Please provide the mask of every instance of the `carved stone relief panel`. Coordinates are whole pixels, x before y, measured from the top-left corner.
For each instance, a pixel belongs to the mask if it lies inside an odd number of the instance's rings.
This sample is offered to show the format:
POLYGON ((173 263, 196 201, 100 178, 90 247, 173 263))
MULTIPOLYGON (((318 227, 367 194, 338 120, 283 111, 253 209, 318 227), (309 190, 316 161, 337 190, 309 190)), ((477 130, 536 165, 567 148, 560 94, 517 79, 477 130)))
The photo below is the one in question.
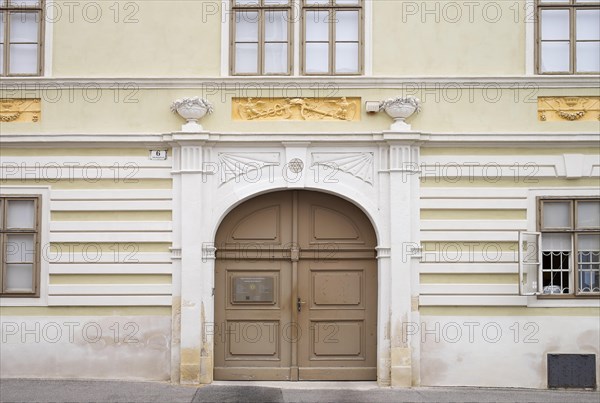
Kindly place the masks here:
POLYGON ((331 97, 329 98, 232 98, 232 116, 234 120, 257 120, 255 121, 272 120, 339 121, 356 121, 360 120, 360 97, 331 97))
POLYGON ((567 97, 564 96, 560 97, 538 97, 538 117, 540 121, 585 121, 600 120, 600 97, 583 97, 579 96, 567 97))
POLYGON ((0 100, 0 121, 4 123, 13 122, 38 122, 41 118, 41 103, 39 98, 34 98, 30 99, 4 99, 0 100))

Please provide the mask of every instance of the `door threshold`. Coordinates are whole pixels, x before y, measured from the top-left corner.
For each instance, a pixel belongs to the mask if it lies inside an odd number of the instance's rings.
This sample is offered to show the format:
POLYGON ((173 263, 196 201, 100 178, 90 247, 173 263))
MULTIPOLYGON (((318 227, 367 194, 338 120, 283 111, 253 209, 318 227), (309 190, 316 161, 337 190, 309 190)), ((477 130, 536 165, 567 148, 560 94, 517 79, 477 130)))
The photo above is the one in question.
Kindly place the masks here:
POLYGON ((334 390, 338 389, 349 390, 363 390, 380 389, 376 381, 213 381, 211 385, 236 386, 249 386, 270 387, 284 389, 327 389, 334 390))

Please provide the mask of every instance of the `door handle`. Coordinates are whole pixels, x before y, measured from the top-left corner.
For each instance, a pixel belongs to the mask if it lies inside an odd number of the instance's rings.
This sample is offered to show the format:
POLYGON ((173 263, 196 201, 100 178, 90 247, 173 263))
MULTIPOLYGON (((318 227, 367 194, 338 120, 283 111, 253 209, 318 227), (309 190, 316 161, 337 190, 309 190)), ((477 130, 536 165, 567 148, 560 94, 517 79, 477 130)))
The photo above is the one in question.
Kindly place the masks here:
POLYGON ((306 301, 302 301, 300 297, 298 297, 297 300, 297 311, 300 312, 301 312, 302 306, 304 304, 306 304, 306 301))

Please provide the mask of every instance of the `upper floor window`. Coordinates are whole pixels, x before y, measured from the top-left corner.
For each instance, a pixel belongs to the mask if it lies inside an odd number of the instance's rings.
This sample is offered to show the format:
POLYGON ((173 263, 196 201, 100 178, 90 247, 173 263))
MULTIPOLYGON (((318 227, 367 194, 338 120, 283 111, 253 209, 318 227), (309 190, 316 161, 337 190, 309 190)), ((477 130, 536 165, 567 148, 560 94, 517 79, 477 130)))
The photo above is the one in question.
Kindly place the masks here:
POLYGON ((292 75, 295 64, 299 65, 301 74, 310 75, 357 75, 363 72, 363 0, 232 0, 231 31, 230 72, 234 75, 292 75), (293 37, 297 23, 300 33, 299 52, 295 52, 293 37), (295 60, 294 54, 299 54, 300 60, 295 60))
POLYGON ((233 74, 246 75, 289 75, 291 67, 291 23, 292 19, 290 2, 286 0, 233 0, 232 25, 232 36, 231 66, 233 74))
POLYGON ((21 196, 0 197, 0 296, 23 296, 30 297, 39 295, 39 282, 40 278, 39 261, 39 238, 40 234, 39 225, 39 197, 21 196))
POLYGON ((0 76, 36 76, 41 74, 42 66, 43 7, 43 0, 0 0, 0 76))
POLYGON ((573 74, 596 73, 600 72, 600 2, 592 0, 537 0, 537 7, 538 20, 537 29, 537 58, 538 72, 542 74, 573 74))

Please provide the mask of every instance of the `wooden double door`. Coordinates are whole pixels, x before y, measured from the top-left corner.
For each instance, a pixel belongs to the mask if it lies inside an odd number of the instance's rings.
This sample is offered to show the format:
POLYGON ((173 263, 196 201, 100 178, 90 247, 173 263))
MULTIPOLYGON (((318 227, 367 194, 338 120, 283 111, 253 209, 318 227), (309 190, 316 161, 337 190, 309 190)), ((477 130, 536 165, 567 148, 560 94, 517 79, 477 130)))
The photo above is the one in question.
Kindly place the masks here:
POLYGON ((282 191, 262 195, 245 202, 233 210, 223 221, 216 236, 217 257, 215 279, 215 380, 376 380, 377 298, 377 269, 375 257, 376 237, 371 223, 362 211, 349 202, 328 194, 306 191, 282 191))

